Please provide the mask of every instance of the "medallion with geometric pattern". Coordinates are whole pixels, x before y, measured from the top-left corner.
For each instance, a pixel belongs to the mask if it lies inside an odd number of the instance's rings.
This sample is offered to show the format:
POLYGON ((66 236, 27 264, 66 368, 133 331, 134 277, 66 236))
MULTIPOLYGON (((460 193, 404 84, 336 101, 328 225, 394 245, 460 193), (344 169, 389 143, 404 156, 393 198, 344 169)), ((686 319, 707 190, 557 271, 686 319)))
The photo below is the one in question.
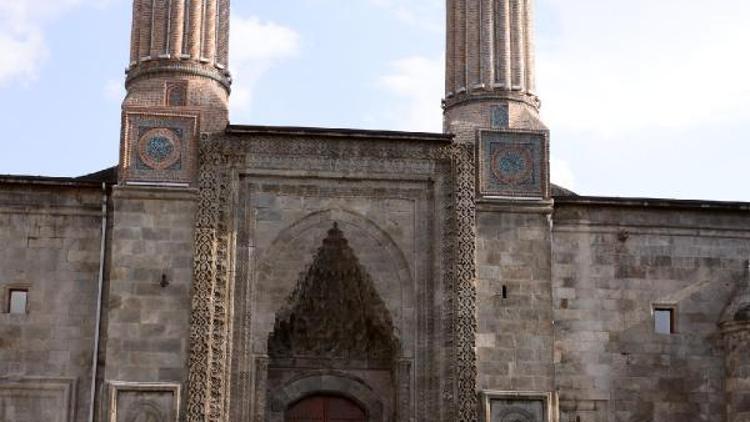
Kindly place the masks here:
POLYGON ((507 130, 480 131, 478 142, 478 158, 479 162, 478 187, 479 193, 484 196, 537 198, 542 199, 548 197, 549 184, 548 177, 548 137, 546 132, 536 131, 507 130))

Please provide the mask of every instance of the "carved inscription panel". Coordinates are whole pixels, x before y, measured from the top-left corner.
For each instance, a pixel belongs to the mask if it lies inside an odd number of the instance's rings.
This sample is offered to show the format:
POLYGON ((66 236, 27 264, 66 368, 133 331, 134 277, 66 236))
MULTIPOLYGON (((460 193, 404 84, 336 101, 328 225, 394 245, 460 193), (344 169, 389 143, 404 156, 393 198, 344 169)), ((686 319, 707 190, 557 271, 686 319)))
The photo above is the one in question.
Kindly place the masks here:
POLYGON ((524 399, 499 399, 491 401, 491 415, 490 422, 546 422, 544 408, 544 404, 543 400, 524 399))
POLYGON ((482 394, 483 422, 556 422, 557 418, 552 406, 553 398, 553 394, 540 392, 535 393, 529 392, 512 392, 484 391, 482 394))
POLYGON ((179 417, 180 386, 175 384, 129 383, 111 383, 110 388, 109 407, 110 405, 108 422, 176 422, 179 417))
POLYGON ((17 380, 0 379, 0 421, 27 422, 43 421, 54 422, 67 422, 72 421, 73 409, 75 398, 76 382, 71 379, 22 378, 17 380))

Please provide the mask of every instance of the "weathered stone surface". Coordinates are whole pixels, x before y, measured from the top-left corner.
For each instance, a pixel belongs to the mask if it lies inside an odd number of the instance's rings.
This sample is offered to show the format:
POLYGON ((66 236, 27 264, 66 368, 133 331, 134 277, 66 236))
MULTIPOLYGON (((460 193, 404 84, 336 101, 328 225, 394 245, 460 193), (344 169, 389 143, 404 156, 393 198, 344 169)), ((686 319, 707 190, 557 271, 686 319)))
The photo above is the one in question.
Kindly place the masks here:
MULTIPOLYGON (((679 420, 736 421, 724 417, 724 349, 717 325, 737 283, 743 279, 745 261, 750 253, 750 220, 742 213, 661 208, 649 210, 642 207, 578 205, 557 205, 554 217, 552 274, 555 326, 555 382, 563 403, 570 403, 571 411, 562 410, 564 416, 584 415, 577 407, 586 402, 608 402, 607 411, 593 420, 603 420, 608 415, 619 420, 679 420), (652 318, 653 305, 674 304, 676 311, 676 334, 656 335, 652 318)), ((596 414, 588 411, 588 419, 596 414)))
MULTIPOLYGON (((687 421, 742 422, 750 420, 750 296, 746 266, 750 251, 750 206, 744 204, 581 197, 559 188, 553 202, 548 187, 548 139, 534 91, 533 0, 448 1, 448 53, 444 128, 451 135, 357 130, 238 126, 228 125, 229 74, 226 70, 229 0, 135 1, 131 61, 128 71, 119 172, 103 171, 93 178, 111 190, 105 251, 104 296, 97 382, 98 421, 282 422, 289 407, 313 394, 334 394, 353 400, 375 421, 508 422, 683 422, 687 421), (672 312, 672 334, 655 334, 653 308, 672 312)), ((101 185, 80 180, 0 177, 0 421, 73 421, 88 419, 101 251, 101 185), (29 315, 8 314, 8 292, 14 288, 29 288, 29 315)))
POLYGON ((66 422, 83 421, 88 417, 92 370, 91 366, 95 332, 95 320, 99 266, 100 262, 102 189, 98 184, 42 182, 32 183, 17 180, 0 180, 0 307, 0 420, 17 421, 45 420, 66 422), (28 289, 27 314, 8 314, 9 291, 15 288, 28 289))
POLYGON ((195 216, 196 196, 194 192, 177 189, 121 187, 115 189, 113 197, 113 236, 110 248, 111 262, 107 303, 108 307, 105 380, 110 381, 155 382, 167 382, 184 383, 187 377, 185 365, 187 359, 191 286, 192 282, 193 232, 192 227, 195 216))

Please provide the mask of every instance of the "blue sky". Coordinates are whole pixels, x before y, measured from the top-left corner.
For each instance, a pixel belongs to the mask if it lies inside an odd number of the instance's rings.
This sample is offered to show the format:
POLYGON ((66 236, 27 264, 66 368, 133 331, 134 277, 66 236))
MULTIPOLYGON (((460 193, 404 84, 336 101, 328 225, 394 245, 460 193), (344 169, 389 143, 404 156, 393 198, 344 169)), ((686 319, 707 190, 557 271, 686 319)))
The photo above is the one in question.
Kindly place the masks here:
MULTIPOLYGON (((750 155, 750 55, 745 53, 750 39, 750 3, 746 0, 716 0, 708 8, 706 0, 537 0, 538 86, 543 103, 542 116, 552 130, 553 180, 587 195, 668 197, 750 201, 746 160, 750 155)), ((443 94, 444 0, 233 0, 230 66, 236 78, 231 107, 232 123, 441 131, 440 100, 443 94)), ((122 85, 127 62, 131 11, 131 0, 0 0, 0 173, 74 176, 104 168, 117 162, 122 85)))

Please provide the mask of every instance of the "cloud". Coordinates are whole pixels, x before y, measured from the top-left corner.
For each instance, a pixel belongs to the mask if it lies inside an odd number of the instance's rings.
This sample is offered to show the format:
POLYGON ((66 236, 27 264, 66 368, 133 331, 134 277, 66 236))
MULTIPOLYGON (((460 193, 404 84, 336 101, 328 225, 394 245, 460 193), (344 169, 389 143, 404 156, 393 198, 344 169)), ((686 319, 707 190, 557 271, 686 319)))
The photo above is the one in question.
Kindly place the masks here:
POLYGON ((546 47, 538 53, 539 91, 545 103, 543 110, 545 119, 551 127, 594 133, 600 138, 655 127, 672 129, 704 124, 717 124, 723 119, 750 119, 750 107, 745 103, 750 92, 750 55, 744 54, 750 34, 750 3, 746 0, 724 0, 707 5, 706 0, 633 0, 625 2, 603 2, 599 0, 544 0, 554 24, 546 27, 559 29, 553 32, 540 28, 540 44, 546 47))
POLYGON ((111 101, 120 103, 126 95, 126 90, 124 84, 121 80, 116 80, 112 79, 107 81, 104 87, 103 92, 105 98, 111 101))
POLYGON ((390 12, 398 19, 404 23, 434 32, 442 32, 444 29, 444 14, 445 0, 368 0, 370 4, 384 9, 390 12))
POLYGON ((575 190, 575 176, 571 165, 566 161, 554 156, 550 157, 550 174, 552 183, 570 190, 575 190))
POLYGON ((0 66, 0 87, 14 80, 19 79, 27 81, 35 78, 40 67, 50 54, 45 41, 45 27, 64 13, 76 7, 85 5, 102 7, 112 0, 0 0, 0 66))
POLYGON ((231 55, 231 66, 233 73, 234 84, 230 102, 233 113, 247 113, 251 106, 254 88, 259 81, 273 66, 286 59, 293 57, 299 53, 300 45, 300 36, 295 30, 272 22, 265 22, 256 17, 233 17, 230 25, 231 31, 230 41, 231 55))
POLYGON ((36 76, 37 70, 42 61, 46 58, 48 54, 41 31, 34 29, 30 29, 21 33, 8 31, 4 31, 0 29, 0 62, 0 87, 12 80, 16 78, 24 77, 32 79, 36 76))
POLYGON ((444 64, 443 59, 434 59, 418 56, 413 56, 394 61, 390 66, 391 72, 381 77, 377 84, 398 99, 386 119, 392 121, 396 128, 409 131, 427 131, 440 132, 442 127, 442 114, 440 108, 444 83, 444 64))

